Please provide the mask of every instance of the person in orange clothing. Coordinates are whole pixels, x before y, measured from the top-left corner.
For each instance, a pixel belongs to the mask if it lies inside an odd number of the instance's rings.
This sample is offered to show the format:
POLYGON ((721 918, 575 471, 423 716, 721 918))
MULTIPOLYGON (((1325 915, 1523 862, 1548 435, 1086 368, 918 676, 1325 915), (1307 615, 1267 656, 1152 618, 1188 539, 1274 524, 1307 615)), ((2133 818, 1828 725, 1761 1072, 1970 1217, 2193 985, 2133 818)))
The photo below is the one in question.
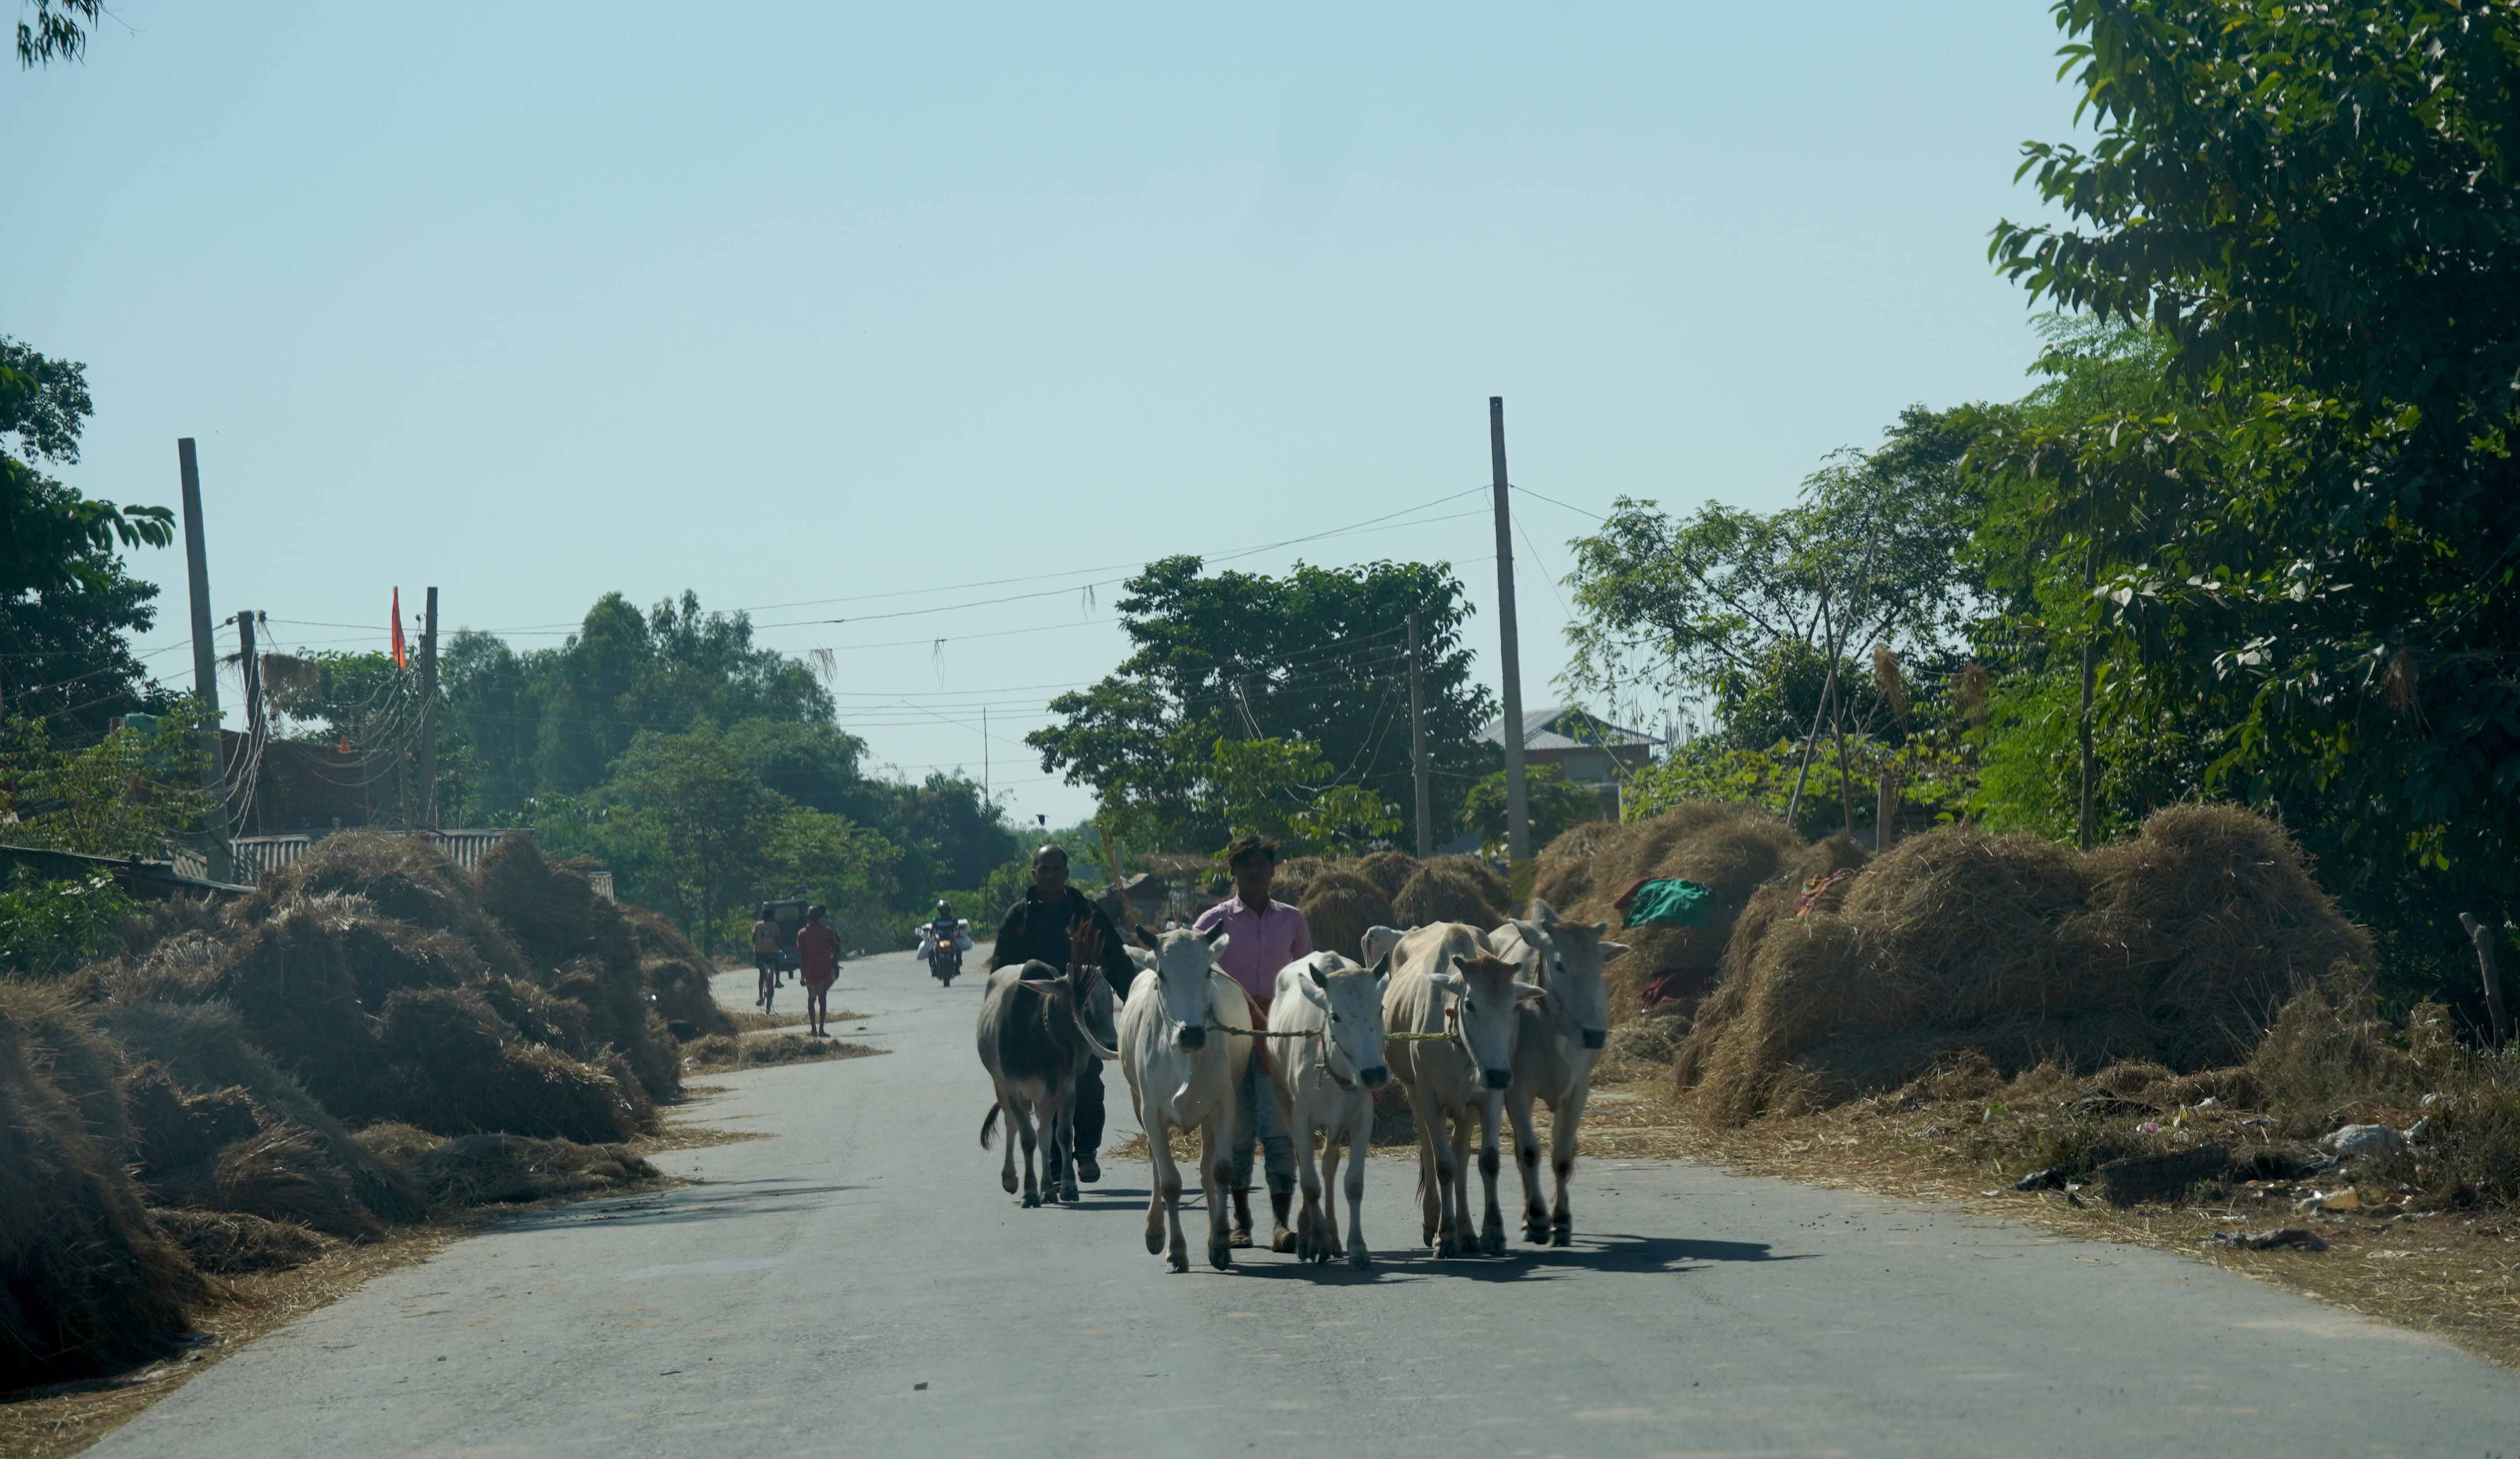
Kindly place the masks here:
POLYGON ((809 1018, 809 1036, 827 1036, 828 995, 838 972, 839 938, 827 922, 824 904, 809 906, 806 921, 796 934, 800 980, 806 995, 809 1018))

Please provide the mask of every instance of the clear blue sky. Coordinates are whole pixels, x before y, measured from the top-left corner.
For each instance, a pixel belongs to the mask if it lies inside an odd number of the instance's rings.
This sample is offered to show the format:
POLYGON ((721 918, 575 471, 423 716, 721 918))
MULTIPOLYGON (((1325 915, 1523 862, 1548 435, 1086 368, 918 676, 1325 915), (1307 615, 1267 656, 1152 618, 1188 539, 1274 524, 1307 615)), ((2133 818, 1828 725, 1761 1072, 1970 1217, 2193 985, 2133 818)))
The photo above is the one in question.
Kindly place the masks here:
MULTIPOLYGON (((838 626, 800 620, 959 604, 1012 589, 888 597, 801 611, 767 606, 1038 572, 1053 585, 1119 576, 1074 570, 1258 545, 1412 507, 1487 480, 1486 397, 1504 394, 1516 482, 1595 510, 1621 494, 1772 507, 1832 447, 1871 442, 1904 404, 2017 395, 2035 345, 2022 299, 1984 261, 1988 226, 2035 204, 2012 180, 2020 141, 2069 130, 2045 4, 1197 7, 188 4, 120 0, 82 64, 0 76, 9 224, 0 230, 0 330, 87 364, 98 409, 71 481, 95 496, 173 504, 177 435, 201 441, 215 612, 265 611, 284 647, 381 644, 389 589, 439 585, 447 620, 549 644, 604 590, 752 609, 776 648, 835 647, 843 720, 903 770, 981 763, 976 707, 990 705, 992 776, 1018 815, 1069 820, 1091 806, 1019 746, 1052 691, 1103 674, 1122 653, 1111 590, 838 626)), ((1257 554, 1242 569, 1415 556, 1458 563, 1481 611, 1472 631, 1493 673, 1493 534, 1469 516, 1257 554)), ((1552 704, 1565 614, 1553 583, 1585 516, 1526 502, 1519 581, 1526 701, 1552 704)), ((139 554, 137 570, 167 586, 152 649, 186 637, 181 550, 139 554)), ((192 678, 181 649, 152 659, 171 683, 192 678)))

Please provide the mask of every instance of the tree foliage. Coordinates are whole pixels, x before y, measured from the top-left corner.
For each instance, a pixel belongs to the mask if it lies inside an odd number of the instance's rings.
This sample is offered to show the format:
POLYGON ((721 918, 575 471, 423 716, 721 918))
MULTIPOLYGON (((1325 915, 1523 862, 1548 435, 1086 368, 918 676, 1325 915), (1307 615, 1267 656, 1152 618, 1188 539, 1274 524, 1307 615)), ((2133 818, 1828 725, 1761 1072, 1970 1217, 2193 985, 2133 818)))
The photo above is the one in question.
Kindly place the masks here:
POLYGON ((1046 770, 1096 789, 1123 840, 1142 847, 1216 849, 1243 828, 1237 815, 1314 816, 1298 839, 1374 837, 1406 831, 1412 798, 1406 649, 1406 618, 1420 616, 1424 715, 1439 825, 1456 816, 1463 790, 1496 752, 1474 738, 1493 702, 1471 678, 1471 661, 1461 635, 1470 610, 1447 566, 1383 562, 1348 569, 1298 567, 1283 578, 1237 572, 1204 573, 1199 558, 1184 556, 1156 562, 1129 580, 1118 608, 1135 650, 1113 673, 1087 690, 1058 697, 1049 707, 1061 720, 1028 736, 1046 770), (1274 786, 1264 798, 1248 787, 1274 786))

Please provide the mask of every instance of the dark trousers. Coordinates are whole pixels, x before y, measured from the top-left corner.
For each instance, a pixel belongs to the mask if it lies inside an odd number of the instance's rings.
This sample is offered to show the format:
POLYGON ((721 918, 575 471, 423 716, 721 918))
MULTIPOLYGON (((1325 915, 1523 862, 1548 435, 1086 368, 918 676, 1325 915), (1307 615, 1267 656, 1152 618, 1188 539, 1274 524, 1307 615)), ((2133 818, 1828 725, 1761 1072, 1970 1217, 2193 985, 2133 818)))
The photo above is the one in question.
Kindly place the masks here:
MULTIPOLYGON (((1097 1157, 1104 1129, 1105 1117, 1104 1082, 1102 1062, 1098 1059, 1080 1074, 1071 1104, 1074 1148, 1089 1158, 1097 1157)), ((1046 1160, 1044 1168, 1055 1173, 1057 1163, 1055 1156, 1046 1160)))

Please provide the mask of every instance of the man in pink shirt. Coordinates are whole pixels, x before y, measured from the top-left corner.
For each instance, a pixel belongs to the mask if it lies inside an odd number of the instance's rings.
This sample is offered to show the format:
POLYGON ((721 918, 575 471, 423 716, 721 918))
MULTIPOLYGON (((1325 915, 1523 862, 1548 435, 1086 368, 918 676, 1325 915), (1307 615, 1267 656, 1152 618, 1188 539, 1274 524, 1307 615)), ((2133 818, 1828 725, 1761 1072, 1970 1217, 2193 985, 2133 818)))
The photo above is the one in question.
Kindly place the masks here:
MULTIPOLYGON (((1265 1027, 1280 970, 1314 951, 1302 911, 1271 897, 1279 847, 1275 840, 1244 834, 1228 846, 1227 857, 1237 895, 1201 914, 1192 926, 1201 933, 1222 925, 1230 939, 1219 965, 1252 999, 1255 1026, 1265 1027)), ((1292 1251, 1294 1241, 1287 1225, 1294 1180, 1292 1145, 1261 1059, 1252 1060, 1238 1089, 1236 1137, 1232 1154, 1234 1216, 1230 1244, 1249 1248, 1253 1223, 1249 1203, 1253 1142, 1261 1147, 1274 1215, 1272 1251, 1292 1251)))

